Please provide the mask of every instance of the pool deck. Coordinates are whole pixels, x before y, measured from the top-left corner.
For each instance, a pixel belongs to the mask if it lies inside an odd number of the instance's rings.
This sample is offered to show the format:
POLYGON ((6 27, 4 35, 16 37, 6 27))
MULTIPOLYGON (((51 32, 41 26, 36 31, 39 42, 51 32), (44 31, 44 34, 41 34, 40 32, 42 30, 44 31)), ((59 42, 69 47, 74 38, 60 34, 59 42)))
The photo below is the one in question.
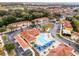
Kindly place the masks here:
POLYGON ((49 33, 40 33, 39 36, 38 35, 36 39, 40 45, 44 45, 50 41, 52 40, 51 34, 49 33))
POLYGON ((55 40, 51 35, 51 33, 41 33, 39 34, 40 35, 36 37, 36 42, 34 43, 42 46, 51 41, 56 41, 54 42, 49 46, 43 50, 41 51, 40 51, 36 48, 34 47, 35 50, 42 56, 43 55, 44 56, 48 54, 50 52, 47 50, 52 49, 54 48, 51 46, 58 46, 56 45, 60 44, 60 42, 55 40), (41 35, 42 34, 42 36, 40 36, 41 35), (42 37, 40 38, 38 37, 42 37), (47 53, 44 53, 45 52, 47 53))

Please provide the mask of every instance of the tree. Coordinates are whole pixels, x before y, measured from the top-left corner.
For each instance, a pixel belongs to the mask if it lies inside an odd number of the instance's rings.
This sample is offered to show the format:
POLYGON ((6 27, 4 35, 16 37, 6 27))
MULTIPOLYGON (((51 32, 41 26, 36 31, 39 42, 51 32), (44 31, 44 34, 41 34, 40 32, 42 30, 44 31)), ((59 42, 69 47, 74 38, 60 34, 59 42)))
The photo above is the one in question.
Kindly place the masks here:
POLYGON ((6 31, 6 29, 4 28, 0 28, 0 31, 1 33, 6 31))
POLYGON ((7 14, 8 12, 4 10, 0 10, 0 16, 8 15, 7 14))
POLYGON ((7 25, 16 21, 16 17, 15 17, 11 15, 7 16, 5 16, 2 18, 4 26, 5 25, 7 25))
POLYGON ((15 9, 17 10, 12 11, 10 14, 14 16, 19 18, 23 17, 22 13, 23 11, 19 9, 15 9))
POLYGON ((73 18, 71 17, 66 17, 66 20, 71 21, 72 21, 73 18))
POLYGON ((53 16, 56 17, 60 17, 62 15, 59 13, 53 13, 53 16))
POLYGON ((32 22, 32 26, 31 24, 30 27, 35 28, 36 27, 35 22, 36 21, 30 21, 32 22))
POLYGON ((7 22, 6 17, 4 17, 2 18, 3 24, 3 25, 7 26, 8 24, 8 20, 7 22))
POLYGON ((71 23, 73 27, 73 29, 74 31, 79 32, 79 28, 78 30, 79 24, 79 20, 72 20, 71 23))
POLYGON ((43 17, 45 15, 41 12, 33 12, 32 15, 33 15, 33 19, 43 17))
POLYGON ((78 21, 79 20, 79 16, 76 16, 75 14, 74 19, 75 17, 78 21))
POLYGON ((33 19, 32 14, 26 13, 23 17, 24 21, 25 20, 31 21, 33 19))
POLYGON ((75 9, 74 12, 78 12, 78 9, 75 9))
POLYGON ((50 12, 49 12, 46 10, 42 10, 44 18, 45 17, 49 17, 50 16, 50 12))
POLYGON ((45 32, 46 30, 46 26, 44 26, 46 25, 42 26, 42 31, 45 32))
POLYGON ((61 14, 59 13, 53 13, 53 17, 57 19, 58 21, 61 16, 61 14))
POLYGON ((5 42, 6 41, 8 40, 8 35, 3 35, 2 38, 5 42))
POLYGON ((3 25, 3 22, 0 18, 0 27, 4 26, 3 25))
POLYGON ((35 21, 31 21, 33 25, 34 24, 35 26, 35 21))
POLYGON ((16 17, 15 17, 11 15, 9 16, 7 16, 6 21, 7 19, 8 23, 12 23, 16 21, 16 17))
POLYGON ((4 48, 9 52, 14 49, 15 49, 15 45, 12 43, 7 43, 9 44, 6 44, 5 43, 4 48))

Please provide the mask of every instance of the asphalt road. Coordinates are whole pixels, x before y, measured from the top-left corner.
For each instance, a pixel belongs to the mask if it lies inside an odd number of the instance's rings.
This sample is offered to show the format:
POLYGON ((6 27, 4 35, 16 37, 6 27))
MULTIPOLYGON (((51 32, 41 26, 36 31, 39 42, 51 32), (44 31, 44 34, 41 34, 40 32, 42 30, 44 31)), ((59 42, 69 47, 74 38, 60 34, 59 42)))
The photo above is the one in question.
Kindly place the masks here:
MULTIPOLYGON (((60 24, 56 23, 58 22, 54 23, 52 21, 52 24, 54 24, 54 27, 51 29, 49 31, 56 40, 62 42, 60 43, 64 43, 67 44, 71 46, 77 51, 79 51, 79 45, 76 44, 68 40, 63 38, 59 38, 56 34, 59 28, 60 28, 60 24)), ((13 31, 12 31, 8 33, 5 33, 9 35, 9 40, 13 42, 16 46, 15 51, 17 54, 17 56, 22 56, 22 53, 24 53, 24 51, 21 51, 23 50, 19 48, 15 41, 14 36, 16 33, 19 33, 23 30, 21 29, 13 31)))
POLYGON ((16 46, 15 51, 17 56, 22 56, 23 51, 24 52, 19 46, 20 45, 16 43, 14 37, 14 35, 21 32, 23 30, 19 29, 17 30, 16 30, 6 33, 7 34, 8 34, 9 41, 13 42, 15 45, 16 46))
POLYGON ((73 49, 77 51, 79 51, 79 45, 72 42, 64 38, 59 38, 56 34, 59 28, 60 28, 60 24, 51 22, 54 24, 54 28, 51 29, 50 32, 54 38, 62 43, 64 43, 68 45, 72 46, 73 49))

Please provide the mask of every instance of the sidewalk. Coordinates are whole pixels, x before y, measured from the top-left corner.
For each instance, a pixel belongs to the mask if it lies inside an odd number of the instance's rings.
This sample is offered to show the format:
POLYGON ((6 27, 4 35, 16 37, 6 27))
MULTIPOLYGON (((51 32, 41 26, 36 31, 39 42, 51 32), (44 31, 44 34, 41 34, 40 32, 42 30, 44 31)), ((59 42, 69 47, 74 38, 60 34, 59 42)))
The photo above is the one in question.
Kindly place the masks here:
MULTIPOLYGON (((62 33, 62 25, 61 23, 60 33, 59 33, 61 37, 62 37, 66 40, 70 41, 69 46, 71 43, 71 42, 75 44, 78 44, 79 46, 79 44, 72 40, 63 36, 62 33)), ((79 52, 75 51, 72 52, 75 56, 79 56, 79 52)))
POLYGON ((67 40, 68 40, 74 43, 79 44, 74 41, 70 39, 63 36, 62 33, 62 23, 61 25, 60 32, 60 36, 67 40))
MULTIPOLYGON (((0 34, 0 38, 2 45, 2 49, 4 47, 4 43, 2 38, 0 34)), ((8 56, 7 51, 4 50, 5 54, 5 56, 8 56)))

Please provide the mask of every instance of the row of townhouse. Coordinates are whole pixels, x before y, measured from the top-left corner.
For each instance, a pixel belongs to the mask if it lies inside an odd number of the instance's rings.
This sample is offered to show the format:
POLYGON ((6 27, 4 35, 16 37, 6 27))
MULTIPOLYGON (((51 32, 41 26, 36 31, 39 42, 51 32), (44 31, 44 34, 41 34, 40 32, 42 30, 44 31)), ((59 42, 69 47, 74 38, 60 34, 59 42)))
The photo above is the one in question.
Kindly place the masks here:
POLYGON ((29 57, 30 53, 32 53, 32 55, 35 55, 34 51, 33 51, 31 46, 30 43, 35 41, 35 36, 39 34, 39 30, 35 28, 27 30, 26 30, 18 34, 16 34, 14 38, 16 39, 16 42, 18 42, 20 46, 21 46, 24 51, 26 51, 29 49, 29 51, 32 51, 28 53, 26 52, 26 53, 29 57))
POLYGON ((40 18, 34 19, 36 26, 38 24, 42 25, 48 23, 49 22, 49 18, 47 17, 42 17, 44 18, 40 18))
POLYGON ((74 32, 73 34, 72 32, 71 39, 71 40, 76 41, 74 42, 79 43, 79 32, 74 32))
POLYGON ((30 49, 32 52, 34 56, 36 53, 36 52, 40 55, 45 55, 49 53, 48 49, 50 49, 48 48, 52 46, 52 43, 53 45, 55 41, 54 37, 53 39, 50 33, 40 33, 40 29, 36 28, 31 28, 33 29, 26 30, 16 35, 15 36, 16 42, 18 42, 25 52, 26 51, 28 50, 26 49, 30 49), (33 48, 34 48, 34 49, 33 50, 33 48))

